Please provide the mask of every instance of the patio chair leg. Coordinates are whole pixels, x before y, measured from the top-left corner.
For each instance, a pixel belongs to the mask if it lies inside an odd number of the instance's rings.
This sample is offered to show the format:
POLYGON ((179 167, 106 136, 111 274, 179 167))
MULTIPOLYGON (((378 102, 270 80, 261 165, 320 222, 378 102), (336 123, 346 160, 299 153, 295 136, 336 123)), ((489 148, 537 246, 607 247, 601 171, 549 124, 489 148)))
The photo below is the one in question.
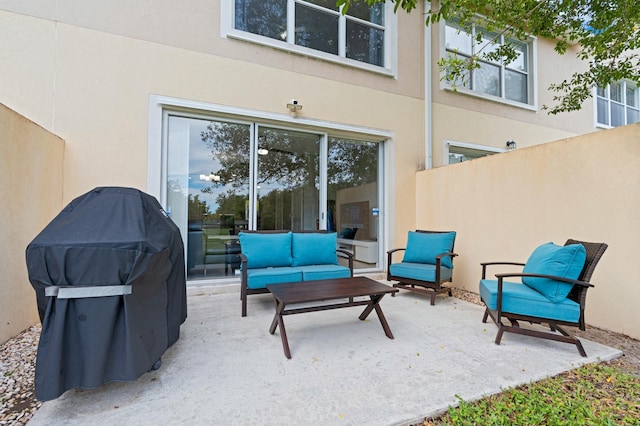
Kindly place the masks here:
POLYGON ((430 296, 431 296, 431 300, 430 303, 433 307, 435 304, 436 293, 435 290, 433 290, 430 296))
POLYGON ((488 318, 489 314, 488 308, 486 308, 483 316, 482 322, 485 323, 486 323, 488 318))
POLYGON ((495 343, 496 345, 500 345, 501 341, 504 331, 504 327, 501 323, 499 324, 498 325, 498 331, 495 339, 495 343))

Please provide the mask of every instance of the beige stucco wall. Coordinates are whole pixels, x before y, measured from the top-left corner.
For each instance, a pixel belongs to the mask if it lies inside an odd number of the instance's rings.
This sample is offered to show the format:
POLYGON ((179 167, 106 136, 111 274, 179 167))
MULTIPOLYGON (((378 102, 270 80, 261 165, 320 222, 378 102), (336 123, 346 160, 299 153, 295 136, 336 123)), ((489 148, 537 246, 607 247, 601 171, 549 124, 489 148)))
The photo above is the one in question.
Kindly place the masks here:
POLYGON ((62 166, 64 150, 64 141, 0 103, 0 198, 4 201, 0 218, 0 278, 0 344, 39 321, 38 317, 34 292, 28 280, 25 258, 25 249, 29 243, 61 209, 62 193, 62 166))
MULTIPOLYGON (((145 40, 136 32, 135 38, 84 27, 95 24, 87 18, 83 27, 62 22, 71 19, 65 11, 59 21, 50 16, 56 14, 49 9, 44 19, 0 10, 0 65, 3 76, 8 76, 0 97, 6 104, 64 138, 66 145, 64 171, 63 202, 67 202, 96 186, 119 185, 146 189, 148 152, 149 100, 151 95, 161 95, 289 116, 284 104, 296 97, 304 107, 299 116, 314 120, 387 130, 394 133, 395 161, 389 169, 397 172, 388 179, 403 190, 395 193, 395 201, 405 207, 398 214, 400 223, 412 222, 414 174, 424 153, 424 103, 422 99, 405 93, 419 94, 420 90, 398 87, 400 80, 361 71, 347 70, 342 66, 302 57, 289 60, 290 70, 267 66, 273 58, 265 59, 263 55, 292 56, 266 48, 251 46, 255 54, 247 58, 250 62, 145 40), (298 67, 322 70, 323 76, 298 72, 298 67), (33 80, 40 86, 39 90, 26 89, 33 80), (382 89, 369 88, 375 82, 381 83, 382 89), (26 52, 36 57, 23 62, 26 52), (352 76, 356 73, 361 76, 359 80, 352 76), (351 77, 340 80, 346 74, 351 77)), ((413 80, 412 87, 421 87, 417 62, 413 58, 405 65, 399 60, 399 69, 404 79, 413 80)), ((232 43, 217 34, 211 43, 232 43)), ((236 48, 247 49, 245 43, 234 41, 236 48)), ((207 21, 217 27, 216 16, 207 21)), ((220 7, 215 3, 209 6, 212 11, 220 7)))
POLYGON ((550 241, 563 245, 567 238, 606 243, 610 246, 596 269, 591 281, 596 286, 588 293, 586 319, 588 324, 640 338, 640 292, 635 278, 640 274, 640 265, 637 260, 640 225, 640 124, 580 136, 418 173, 416 186, 417 212, 416 225, 418 229, 457 230, 454 285, 476 292, 481 274, 480 262, 510 260, 525 262, 535 247, 550 241))
POLYGON ((482 111, 476 111, 444 104, 433 104, 433 119, 434 125, 432 130, 433 140, 433 163, 434 167, 448 164, 448 157, 444 157, 445 146, 449 141, 505 149, 507 141, 516 141, 518 147, 522 148, 573 136, 574 133, 552 127, 547 127, 540 124, 525 122, 509 117, 503 117, 482 111))

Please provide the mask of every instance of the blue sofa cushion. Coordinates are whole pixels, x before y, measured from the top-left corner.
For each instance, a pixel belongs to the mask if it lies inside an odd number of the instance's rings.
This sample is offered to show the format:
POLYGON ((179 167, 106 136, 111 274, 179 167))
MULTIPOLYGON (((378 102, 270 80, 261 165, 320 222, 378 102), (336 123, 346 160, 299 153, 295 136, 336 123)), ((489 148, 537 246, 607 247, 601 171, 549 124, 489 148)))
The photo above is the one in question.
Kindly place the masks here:
MULTIPOLYGON (((434 264, 404 262, 403 262, 390 265, 389 269, 392 276, 398 277, 402 277, 432 282, 435 282, 436 276, 436 268, 434 264)), ((445 281, 450 279, 452 275, 452 268, 441 267, 441 281, 445 281)))
MULTIPOLYGON (((554 303, 537 291, 523 284, 503 281, 502 311, 523 315, 577 323, 580 317, 580 305, 572 300, 566 298, 559 302, 554 303)), ((497 309, 497 280, 489 280, 485 279, 480 281, 479 290, 481 298, 488 308, 493 310, 497 309)))
POLYGON ((246 233, 240 232, 239 239, 242 253, 248 258, 247 269, 274 267, 291 266, 292 261, 291 248, 292 232, 273 234, 262 234, 246 233))
POLYGON ((285 267, 268 267, 270 268, 252 269, 247 269, 247 288, 254 289, 264 288, 269 284, 275 284, 293 282, 299 282, 303 280, 302 272, 299 268, 285 267))
MULTIPOLYGON (((523 269, 523 273, 534 273, 552 275, 572 279, 577 279, 580 275, 584 266, 586 258, 586 249, 580 244, 575 244, 564 246, 559 246, 552 243, 547 243, 536 248, 527 261, 523 269)), ((522 277, 522 283, 536 290, 553 302, 558 302, 564 300, 572 289, 573 284, 563 282, 545 278, 522 277)))
POLYGON ((292 238, 292 266, 319 265, 337 265, 338 261, 336 251, 337 237, 337 233, 293 233, 292 238))
POLYGON ((351 270, 347 267, 336 265, 311 265, 297 268, 302 271, 302 276, 304 281, 319 280, 329 279, 348 278, 351 276, 351 270))
MULTIPOLYGON (((409 231, 407 244, 403 259, 403 262, 416 263, 426 263, 435 265, 436 261, 435 257, 443 253, 451 252, 455 241, 456 232, 440 233, 425 233, 409 231)), ((453 268, 452 257, 443 257, 441 265, 448 268, 453 268)))

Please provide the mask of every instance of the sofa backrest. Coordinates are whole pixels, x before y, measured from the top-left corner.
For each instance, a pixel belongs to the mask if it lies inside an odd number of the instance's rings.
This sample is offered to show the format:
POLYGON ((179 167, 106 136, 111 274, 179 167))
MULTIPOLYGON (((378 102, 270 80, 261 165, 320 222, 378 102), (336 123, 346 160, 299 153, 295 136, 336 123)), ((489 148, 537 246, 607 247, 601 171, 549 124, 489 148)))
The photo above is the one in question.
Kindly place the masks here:
POLYGON ((239 233, 240 248, 242 253, 247 257, 247 269, 253 269, 258 268, 315 265, 326 264, 339 264, 336 252, 337 234, 319 230, 303 231, 265 230, 263 231, 243 231, 239 233))
POLYGON ((292 262, 291 239, 291 232, 268 233, 246 232, 239 232, 240 250, 247 258, 247 268, 252 269, 258 268, 291 266, 292 262))

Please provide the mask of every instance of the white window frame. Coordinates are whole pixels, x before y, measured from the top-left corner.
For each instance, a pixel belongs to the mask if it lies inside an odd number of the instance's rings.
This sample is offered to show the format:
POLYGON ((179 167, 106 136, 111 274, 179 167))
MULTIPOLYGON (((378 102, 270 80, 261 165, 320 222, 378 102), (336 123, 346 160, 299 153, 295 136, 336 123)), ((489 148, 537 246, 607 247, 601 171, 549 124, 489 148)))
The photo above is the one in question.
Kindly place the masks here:
POLYGON ((443 165, 446 166, 451 165, 449 162, 450 147, 457 147, 487 152, 498 153, 506 152, 508 149, 492 147, 470 143, 451 140, 445 139, 443 142, 443 165))
MULTIPOLYGON (((500 73, 501 79, 501 90, 502 96, 495 96, 464 87, 460 86, 455 87, 446 81, 444 73, 441 73, 441 80, 440 86, 441 90, 445 90, 484 99, 524 109, 534 111, 538 111, 538 86, 536 69, 538 60, 537 55, 537 38, 534 36, 529 36, 528 40, 519 42, 527 44, 527 55, 528 68, 527 72, 528 78, 527 92, 529 103, 524 103, 511 100, 504 97, 504 70, 509 67, 500 64, 490 63, 493 65, 497 65, 501 67, 500 73)), ((449 22, 443 21, 439 28, 440 40, 440 57, 444 59, 447 55, 446 42, 446 29, 449 22)), ((472 36, 475 35, 475 30, 476 26, 474 23, 472 36)), ((458 25, 454 21, 452 24, 458 25)))
POLYGON ((610 129, 616 127, 610 124, 612 116, 611 111, 611 104, 613 102, 624 107, 624 125, 631 124, 627 122, 627 109, 629 108, 637 110, 640 110, 640 86, 625 80, 620 81, 623 86, 622 90, 623 98, 623 102, 612 101, 610 93, 610 85, 605 86, 605 97, 598 95, 598 87, 593 87, 594 111, 594 122, 596 128, 610 129), (601 123, 598 120, 598 100, 603 98, 607 103, 609 124, 601 123), (626 95, 627 84, 633 86, 635 90, 637 105, 635 108, 631 107, 627 102, 626 95))
POLYGON ((378 189, 378 200, 380 200, 379 223, 378 267, 360 269, 357 273, 370 273, 384 270, 384 254, 389 241, 393 241, 394 235, 392 224, 395 217, 390 207, 395 205, 395 191, 389 189, 395 186, 394 170, 395 158, 395 131, 297 117, 292 117, 288 114, 282 114, 197 101, 152 94, 149 98, 149 109, 147 155, 147 181, 146 192, 157 198, 163 208, 167 208, 167 170, 166 163, 167 151, 166 130, 167 122, 164 118, 167 111, 175 111, 182 115, 209 117, 213 116, 240 121, 262 121, 266 126, 270 123, 276 126, 324 134, 340 135, 348 138, 380 141, 382 146, 379 158, 379 169, 383 174, 378 189))
MULTIPOLYGON (((297 45, 292 41, 281 41, 267 37, 243 31, 234 29, 235 5, 234 0, 223 0, 221 4, 221 37, 249 42, 322 60, 368 71, 392 77, 397 77, 397 16, 394 12, 392 2, 386 2, 384 12, 385 16, 384 33, 384 66, 377 66, 345 57, 345 51, 344 46, 340 46, 338 55, 333 54, 297 45)), ((339 27, 343 40, 346 26, 346 17, 340 13, 339 27)), ((288 11, 294 10, 295 2, 308 4, 299 0, 288 0, 288 11)), ((288 31, 287 38, 292 40, 293 31, 288 31)), ((361 21, 357 18, 349 17, 350 20, 361 21)), ((376 26, 369 21, 365 24, 376 26)), ((314 5, 308 3, 309 6, 314 7, 314 5)), ((290 21, 287 26, 292 26, 290 21)))

